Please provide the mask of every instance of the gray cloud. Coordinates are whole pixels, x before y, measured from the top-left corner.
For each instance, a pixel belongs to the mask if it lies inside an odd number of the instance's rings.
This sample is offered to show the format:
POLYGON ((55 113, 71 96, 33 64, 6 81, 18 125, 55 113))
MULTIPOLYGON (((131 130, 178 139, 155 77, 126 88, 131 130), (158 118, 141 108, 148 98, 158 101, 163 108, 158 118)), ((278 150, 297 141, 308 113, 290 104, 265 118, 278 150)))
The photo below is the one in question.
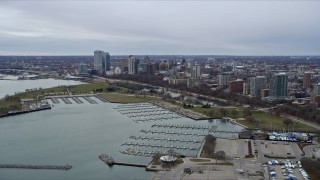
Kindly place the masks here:
POLYGON ((150 2, 144 1, 25 1, 4 1, 0 6, 0 54, 72 54, 83 55, 92 54, 93 50, 100 49, 108 51, 112 54, 222 54, 245 55, 320 55, 320 50, 320 24, 319 17, 320 1, 314 1, 273 1, 269 2, 265 1, 200 1, 154 1, 150 2))

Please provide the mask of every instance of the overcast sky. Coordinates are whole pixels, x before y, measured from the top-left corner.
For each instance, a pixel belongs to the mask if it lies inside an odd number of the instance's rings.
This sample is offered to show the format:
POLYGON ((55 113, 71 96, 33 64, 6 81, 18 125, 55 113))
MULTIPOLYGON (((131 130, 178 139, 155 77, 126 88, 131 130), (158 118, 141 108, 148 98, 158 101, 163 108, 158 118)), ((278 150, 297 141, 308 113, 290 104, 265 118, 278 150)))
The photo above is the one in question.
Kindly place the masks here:
POLYGON ((235 1, 130 1, 65 1, 48 0, 40 1, 6 1, 0 0, 0 55, 92 55, 95 49, 107 51, 112 55, 144 54, 151 55, 239 55, 320 55, 320 1, 271 1, 267 0, 243 1, 239 0, 235 1))

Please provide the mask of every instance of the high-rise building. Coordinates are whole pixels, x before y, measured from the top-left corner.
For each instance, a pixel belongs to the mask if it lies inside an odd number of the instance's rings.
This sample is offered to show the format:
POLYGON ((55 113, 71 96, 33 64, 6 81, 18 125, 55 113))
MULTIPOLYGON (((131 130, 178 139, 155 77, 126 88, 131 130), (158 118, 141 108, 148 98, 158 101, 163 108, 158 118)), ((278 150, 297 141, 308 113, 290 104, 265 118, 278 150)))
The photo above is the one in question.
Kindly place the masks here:
POLYGON ((250 80, 250 95, 256 97, 261 95, 261 89, 264 89, 266 86, 266 80, 265 76, 258 76, 256 77, 251 77, 250 80))
POLYGON ((99 74, 105 74, 107 70, 108 72, 110 69, 110 56, 108 52, 100 51, 101 50, 98 50, 94 51, 94 69, 98 71, 96 72, 99 74))
POLYGON ((82 63, 80 64, 78 64, 78 69, 77 67, 78 74, 87 74, 88 73, 87 70, 87 65, 82 63))
POLYGON ((270 82, 269 97, 272 98, 276 99, 281 98, 286 98, 288 95, 288 77, 286 73, 278 73, 274 75, 273 75, 270 82))
POLYGON ((194 65, 193 67, 192 65, 191 72, 191 78, 195 79, 199 79, 201 74, 200 71, 200 65, 194 65))
POLYGON ((313 95, 316 96, 320 96, 320 83, 316 84, 314 86, 314 91, 313 95))
POLYGON ((238 79, 234 81, 230 81, 229 84, 228 88, 229 92, 235 92, 233 93, 243 92, 243 87, 244 81, 242 79, 238 79))
POLYGON ((138 70, 138 62, 135 58, 134 56, 130 55, 128 58, 128 74, 137 74, 138 70))
POLYGON ((245 95, 249 95, 250 93, 250 83, 246 82, 244 83, 243 84, 243 94, 245 95))
POLYGON ((303 84, 303 88, 305 88, 306 89, 311 87, 311 73, 310 72, 306 72, 304 73, 303 84))
POLYGON ((218 76, 218 83, 219 87, 227 87, 229 83, 230 77, 230 75, 228 74, 221 74, 219 75, 218 76))

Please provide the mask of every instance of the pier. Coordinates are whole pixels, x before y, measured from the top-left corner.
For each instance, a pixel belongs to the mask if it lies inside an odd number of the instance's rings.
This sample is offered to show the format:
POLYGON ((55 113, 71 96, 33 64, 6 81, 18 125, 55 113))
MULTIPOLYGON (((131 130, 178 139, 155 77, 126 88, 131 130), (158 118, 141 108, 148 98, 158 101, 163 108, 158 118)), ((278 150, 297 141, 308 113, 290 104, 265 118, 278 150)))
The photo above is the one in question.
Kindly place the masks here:
POLYGON ((124 162, 116 161, 111 157, 107 155, 103 154, 101 154, 100 156, 99 154, 99 159, 110 166, 117 165, 129 166, 138 167, 143 167, 145 168, 149 165, 145 164, 130 162, 124 162))
POLYGON ((0 168, 10 168, 27 169, 42 169, 47 170, 45 169, 52 170, 69 170, 73 167, 70 165, 61 165, 63 166, 57 165, 31 165, 15 164, 0 164, 0 168))

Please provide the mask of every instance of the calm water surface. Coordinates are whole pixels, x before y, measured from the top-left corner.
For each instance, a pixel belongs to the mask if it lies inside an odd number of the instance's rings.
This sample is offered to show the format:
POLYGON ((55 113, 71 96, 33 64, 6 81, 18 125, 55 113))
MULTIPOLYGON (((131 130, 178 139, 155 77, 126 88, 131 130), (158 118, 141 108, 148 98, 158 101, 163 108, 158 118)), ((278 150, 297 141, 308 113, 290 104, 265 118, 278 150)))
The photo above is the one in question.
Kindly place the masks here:
POLYGON ((139 131, 143 129, 148 130, 155 123, 174 124, 207 125, 212 124, 219 127, 217 129, 241 130, 242 128, 233 124, 216 120, 212 122, 204 121, 196 122, 187 118, 152 122, 136 123, 126 116, 121 114, 113 108, 120 104, 104 103, 95 98, 98 104, 90 104, 86 101, 82 104, 73 103, 68 105, 60 101, 60 104, 54 104, 53 109, 21 115, 3 118, 0 119, 0 163, 42 164, 53 165, 64 165, 68 164, 74 167, 69 171, 46 170, 4 169, 0 169, 0 179, 9 180, 26 180, 30 179, 35 180, 84 179, 102 180, 115 179, 150 179, 153 173, 147 172, 142 168, 119 166, 114 166, 111 168, 98 159, 98 155, 102 153, 110 155, 116 160, 130 162, 148 163, 151 159, 150 157, 131 156, 119 153, 126 148, 120 145, 125 141, 128 141, 130 136, 142 135, 139 131))
POLYGON ((79 81, 69 80, 64 80, 48 79, 28 80, 17 80, 17 76, 11 76, 9 75, 4 77, 7 79, 11 79, 9 80, 0 80, 0 99, 4 97, 8 94, 12 95, 16 92, 25 92, 25 89, 37 88, 41 87, 42 88, 46 88, 55 87, 61 85, 74 85, 81 84, 83 83, 79 81))

